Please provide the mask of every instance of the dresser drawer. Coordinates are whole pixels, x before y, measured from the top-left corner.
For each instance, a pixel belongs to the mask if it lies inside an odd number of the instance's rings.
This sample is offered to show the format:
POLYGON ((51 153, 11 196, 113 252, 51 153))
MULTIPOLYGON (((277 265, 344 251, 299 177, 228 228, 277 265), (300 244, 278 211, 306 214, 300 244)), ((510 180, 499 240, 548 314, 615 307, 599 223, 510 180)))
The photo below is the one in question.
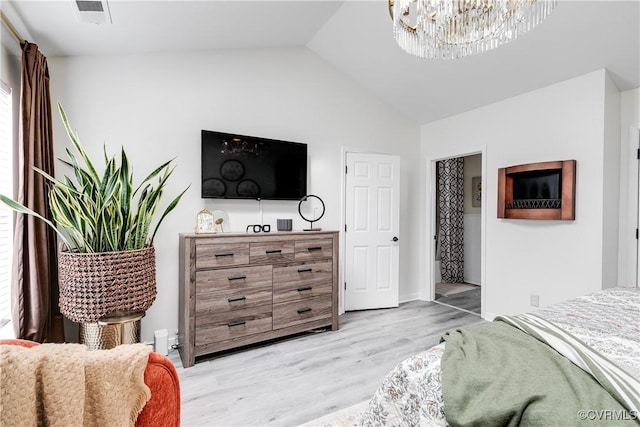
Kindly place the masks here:
POLYGON ((294 253, 294 241, 281 241, 283 242, 275 241, 271 242, 267 241, 268 242, 250 243, 250 262, 253 263, 276 262, 293 261, 295 256, 294 253))
POLYGON ((230 313, 220 313, 200 316, 196 316, 195 325, 195 345, 198 346, 264 332, 272 331, 272 318, 271 305, 264 306, 256 307, 238 310, 230 313))
POLYGON ((262 286, 260 287, 253 287, 234 289, 228 289, 217 291, 197 293, 195 302, 196 316, 204 316, 219 313, 272 304, 272 286, 262 286))
POLYGON ((228 243, 206 244, 200 244, 196 243, 196 248, 195 269, 223 267, 248 264, 250 257, 250 243, 228 243))
POLYGON ((309 262, 283 266, 276 266, 273 270, 273 302, 276 303, 330 294, 332 293, 332 284, 333 274, 331 261, 326 261, 322 262, 309 262))
POLYGON ((322 258, 331 258, 333 254, 333 248, 332 239, 314 239, 316 240, 296 241, 295 244, 295 260, 306 260, 322 258))
POLYGON ((229 268, 214 270, 196 271, 196 295, 206 292, 221 291, 244 292, 248 292, 252 289, 267 287, 271 288, 272 280, 272 265, 259 266, 236 268, 229 268))
POLYGON ((273 330, 293 326, 326 318, 330 324, 332 313, 332 295, 320 296, 308 299, 285 302, 273 305, 273 330))

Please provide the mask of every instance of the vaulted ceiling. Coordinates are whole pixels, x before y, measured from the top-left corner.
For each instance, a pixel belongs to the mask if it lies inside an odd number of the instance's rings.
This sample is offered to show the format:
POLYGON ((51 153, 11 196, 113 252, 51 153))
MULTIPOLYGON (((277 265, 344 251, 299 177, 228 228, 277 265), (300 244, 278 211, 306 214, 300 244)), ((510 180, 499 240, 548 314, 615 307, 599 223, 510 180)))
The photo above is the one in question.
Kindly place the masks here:
POLYGON ((61 56, 131 54, 146 52, 189 51, 219 49, 306 47, 323 58, 403 114, 420 124, 430 122, 606 67, 620 91, 640 87, 640 1, 582 1, 560 0, 555 12, 535 29, 511 43, 483 54, 456 60, 425 60, 406 54, 395 44, 386 0, 311 1, 297 0, 273 1, 143 1, 109 0, 108 5, 112 23, 98 25, 82 22, 72 0, 4 0, 3 10, 18 23, 19 29, 49 57, 61 56))

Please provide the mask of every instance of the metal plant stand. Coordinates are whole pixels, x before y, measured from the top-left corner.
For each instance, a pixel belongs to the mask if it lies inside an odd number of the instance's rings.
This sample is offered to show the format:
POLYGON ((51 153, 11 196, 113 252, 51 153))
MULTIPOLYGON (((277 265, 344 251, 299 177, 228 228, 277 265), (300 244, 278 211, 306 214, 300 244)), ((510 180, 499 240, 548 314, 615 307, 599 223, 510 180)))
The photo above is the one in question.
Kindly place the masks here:
POLYGON ((110 349, 122 344, 131 344, 140 342, 140 320, 144 316, 145 312, 114 312, 102 317, 96 322, 79 323, 79 339, 80 343, 85 344, 89 350, 110 349))

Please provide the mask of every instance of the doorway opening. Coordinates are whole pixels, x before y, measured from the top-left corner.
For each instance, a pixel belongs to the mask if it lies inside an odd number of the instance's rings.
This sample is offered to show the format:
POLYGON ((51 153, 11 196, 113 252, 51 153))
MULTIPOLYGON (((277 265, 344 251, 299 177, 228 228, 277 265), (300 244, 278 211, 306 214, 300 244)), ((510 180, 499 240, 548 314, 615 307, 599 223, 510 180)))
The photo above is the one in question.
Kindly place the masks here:
POLYGON ((482 243, 482 153, 435 160, 435 211, 433 216, 435 223, 433 268, 435 301, 470 313, 481 315, 482 299, 482 243))

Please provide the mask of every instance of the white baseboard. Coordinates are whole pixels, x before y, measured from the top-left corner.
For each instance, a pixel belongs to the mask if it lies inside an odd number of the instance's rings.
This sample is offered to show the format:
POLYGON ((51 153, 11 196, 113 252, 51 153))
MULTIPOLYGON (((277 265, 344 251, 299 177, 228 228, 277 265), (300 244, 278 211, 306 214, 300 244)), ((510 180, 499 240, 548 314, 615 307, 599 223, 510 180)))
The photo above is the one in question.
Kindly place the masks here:
POLYGON ((413 293, 411 294, 399 295, 399 303, 403 303, 416 300, 420 300, 422 298, 421 297, 420 293, 413 293))
POLYGON ((485 312, 483 316, 482 317, 483 319, 488 321, 492 321, 498 316, 497 314, 485 312))

